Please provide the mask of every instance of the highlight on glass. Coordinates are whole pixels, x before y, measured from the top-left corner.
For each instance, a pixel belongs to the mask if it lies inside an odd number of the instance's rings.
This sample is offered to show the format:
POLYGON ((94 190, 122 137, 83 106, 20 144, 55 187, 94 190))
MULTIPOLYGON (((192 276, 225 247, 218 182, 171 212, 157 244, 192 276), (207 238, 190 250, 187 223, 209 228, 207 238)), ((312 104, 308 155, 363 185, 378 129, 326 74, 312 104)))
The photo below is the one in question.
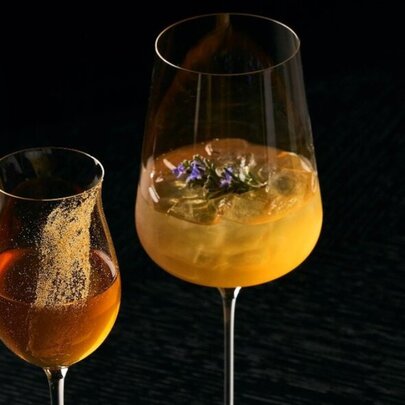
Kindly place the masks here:
POLYGON ((136 203, 136 227, 143 247, 155 263, 174 276, 191 283, 218 288, 222 297, 224 316, 224 403, 233 404, 234 393, 233 384, 234 311, 237 296, 241 288, 269 282, 297 268, 310 254, 317 242, 322 224, 322 207, 310 121, 307 107, 300 55, 300 40, 287 25, 263 16, 233 13, 220 13, 194 17, 175 23, 161 32, 155 43, 156 55, 151 85, 136 203))
POLYGON ((113 327, 120 307, 121 287, 119 268, 113 244, 103 210, 101 194, 104 170, 100 162, 86 153, 72 149, 53 147, 39 147, 15 152, 0 159, 0 338, 7 347, 19 357, 32 364, 43 368, 48 379, 52 405, 63 405, 64 378, 69 367, 87 357, 103 343, 113 327))

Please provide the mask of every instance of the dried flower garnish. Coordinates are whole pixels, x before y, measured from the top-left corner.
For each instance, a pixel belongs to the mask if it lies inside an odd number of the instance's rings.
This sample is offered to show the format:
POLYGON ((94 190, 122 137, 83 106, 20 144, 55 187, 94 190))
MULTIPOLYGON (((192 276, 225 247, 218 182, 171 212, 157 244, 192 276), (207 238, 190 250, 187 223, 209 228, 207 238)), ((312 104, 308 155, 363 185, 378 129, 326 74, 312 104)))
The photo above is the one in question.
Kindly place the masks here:
POLYGON ((239 194, 244 193, 253 189, 264 187, 267 183, 260 180, 251 170, 252 162, 246 163, 246 157, 238 158, 235 163, 231 163, 220 166, 216 166, 213 161, 197 154, 193 156, 192 160, 184 160, 172 169, 172 173, 178 178, 185 178, 186 184, 190 186, 201 186, 205 191, 207 198, 214 198, 229 193, 234 193, 239 194))

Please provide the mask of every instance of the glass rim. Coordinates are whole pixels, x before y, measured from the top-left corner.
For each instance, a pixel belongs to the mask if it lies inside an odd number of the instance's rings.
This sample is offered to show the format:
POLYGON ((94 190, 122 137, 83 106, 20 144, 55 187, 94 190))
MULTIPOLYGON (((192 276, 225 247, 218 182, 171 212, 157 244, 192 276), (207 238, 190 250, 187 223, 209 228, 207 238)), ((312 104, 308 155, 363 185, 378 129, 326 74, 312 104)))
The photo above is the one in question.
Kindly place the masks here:
POLYGON ((34 151, 58 150, 62 151, 73 152, 78 155, 82 155, 91 160, 95 163, 95 165, 100 167, 100 176, 97 180, 97 182, 90 187, 80 192, 62 197, 46 198, 23 197, 6 191, 0 186, 0 194, 16 199, 20 200, 40 202, 53 202, 62 201, 82 196, 90 191, 100 187, 104 179, 105 171, 102 163, 96 158, 90 154, 81 150, 73 148, 68 147, 52 146, 39 146, 37 147, 32 147, 20 149, 0 157, 0 165, 7 159, 14 155, 22 154, 27 152, 34 151))
POLYGON ((300 51, 301 40, 295 31, 286 24, 280 21, 263 15, 239 12, 217 12, 215 13, 210 13, 197 15, 182 19, 169 25, 158 34, 155 40, 155 54, 166 64, 180 71, 206 76, 230 77, 235 76, 244 76, 263 73, 267 71, 271 71, 285 64, 297 56, 300 51), (174 63, 165 58, 159 50, 159 42, 168 31, 179 25, 190 21, 208 17, 219 16, 221 15, 237 16, 246 17, 251 17, 268 21, 286 29, 296 40, 296 47, 290 55, 277 64, 264 68, 245 72, 233 73, 215 73, 203 72, 196 70, 185 68, 174 63))

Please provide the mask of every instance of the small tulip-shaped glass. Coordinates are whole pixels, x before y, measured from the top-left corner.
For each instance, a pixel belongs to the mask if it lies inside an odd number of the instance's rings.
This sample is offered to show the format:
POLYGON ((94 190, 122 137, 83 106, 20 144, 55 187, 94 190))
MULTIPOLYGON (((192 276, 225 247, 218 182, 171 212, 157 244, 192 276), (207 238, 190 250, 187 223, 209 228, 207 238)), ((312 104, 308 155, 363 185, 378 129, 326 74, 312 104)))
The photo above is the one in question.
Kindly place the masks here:
POLYGON ((15 152, 0 159, 0 338, 7 347, 17 355, 28 362, 43 368, 48 378, 52 405, 63 405, 64 380, 68 367, 91 354, 106 338, 114 325, 120 306, 121 286, 118 265, 114 248, 102 207, 101 192, 104 170, 99 161, 86 153, 66 148, 42 147, 15 152))
POLYGON ((299 50, 300 42, 296 34, 286 25, 268 18, 253 15, 221 13, 190 18, 170 26, 159 35, 155 44, 156 55, 144 139, 140 178, 136 202, 136 226, 143 248, 156 263, 174 276, 189 282, 218 288, 223 299, 225 334, 225 405, 233 404, 233 335, 235 300, 241 288, 265 283, 284 275, 301 264, 313 249, 319 236, 322 222, 322 208, 310 122, 307 108, 299 50))

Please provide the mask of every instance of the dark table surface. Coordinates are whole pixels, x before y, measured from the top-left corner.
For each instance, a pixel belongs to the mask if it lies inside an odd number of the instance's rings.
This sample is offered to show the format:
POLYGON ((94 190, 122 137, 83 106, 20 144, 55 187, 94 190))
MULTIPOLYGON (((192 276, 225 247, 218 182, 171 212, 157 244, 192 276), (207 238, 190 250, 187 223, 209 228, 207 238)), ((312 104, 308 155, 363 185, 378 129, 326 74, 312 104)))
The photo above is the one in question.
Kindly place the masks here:
MULTIPOLYGON (((302 55, 324 205, 324 223, 320 240, 310 257, 296 270, 271 283, 241 290, 237 302, 235 340, 235 404, 362 404, 397 405, 405 403, 405 219, 404 171, 405 154, 405 89, 403 33, 395 25, 400 12, 388 4, 371 6, 360 1, 354 10, 350 3, 307 7, 304 1, 288 1, 276 7, 260 1, 234 10, 263 14, 285 21, 294 27, 302 39, 302 55)), ((1 85, 2 117, 0 137, 0 155, 25 147, 53 144, 79 148, 99 157, 106 169, 103 197, 105 210, 119 259, 123 283, 122 304, 119 317, 109 337, 95 353, 69 369, 65 391, 67 404, 222 404, 223 345, 221 300, 218 291, 185 283, 163 272, 150 260, 142 248, 135 231, 133 214, 143 127, 151 69, 154 37, 163 26, 185 16, 216 10, 203 5, 175 10, 166 5, 160 14, 131 15, 127 9, 104 10, 102 17, 66 18, 62 25, 59 14, 39 25, 34 18, 29 25, 16 17, 2 40, 1 85), (136 22, 141 18, 148 24, 146 30, 136 22)), ((0 404, 48 404, 46 377, 41 369, 28 365, 1 345, 0 350, 0 404)))

